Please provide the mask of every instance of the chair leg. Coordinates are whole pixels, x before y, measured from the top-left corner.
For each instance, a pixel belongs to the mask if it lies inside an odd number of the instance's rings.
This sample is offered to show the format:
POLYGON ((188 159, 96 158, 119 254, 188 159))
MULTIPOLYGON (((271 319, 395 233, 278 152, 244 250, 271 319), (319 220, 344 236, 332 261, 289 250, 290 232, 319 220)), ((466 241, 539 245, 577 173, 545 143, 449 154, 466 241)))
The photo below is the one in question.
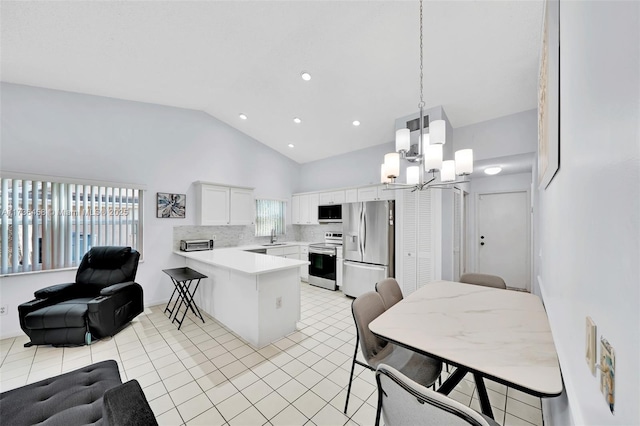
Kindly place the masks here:
POLYGON ((352 364, 350 376, 348 388, 346 400, 344 412, 344 414, 347 414, 347 411, 350 394, 350 391, 352 383, 355 366, 356 362, 356 358, 358 349, 359 341, 359 336, 357 335, 354 353, 352 361, 352 364))

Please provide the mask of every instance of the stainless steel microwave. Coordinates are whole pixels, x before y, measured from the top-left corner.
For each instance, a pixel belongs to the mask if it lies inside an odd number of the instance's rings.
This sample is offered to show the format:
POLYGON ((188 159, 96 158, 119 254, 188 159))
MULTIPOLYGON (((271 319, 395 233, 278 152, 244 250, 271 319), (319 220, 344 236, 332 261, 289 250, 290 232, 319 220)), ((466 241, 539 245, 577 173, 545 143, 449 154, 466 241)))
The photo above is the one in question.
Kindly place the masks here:
POLYGON ((318 208, 318 221, 323 223, 334 222, 342 222, 342 204, 333 204, 331 205, 320 205, 318 208))

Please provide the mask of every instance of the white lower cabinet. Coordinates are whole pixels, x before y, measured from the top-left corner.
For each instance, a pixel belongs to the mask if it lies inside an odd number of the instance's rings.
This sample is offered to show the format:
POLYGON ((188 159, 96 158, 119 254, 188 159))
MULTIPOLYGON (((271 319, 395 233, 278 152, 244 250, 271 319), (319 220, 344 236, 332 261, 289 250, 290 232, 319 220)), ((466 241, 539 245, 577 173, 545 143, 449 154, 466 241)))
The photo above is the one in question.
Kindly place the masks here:
MULTIPOLYGON (((300 267, 301 271, 301 280, 305 282, 308 282, 309 278, 309 269, 308 265, 304 265, 300 267)), ((300 249, 299 260, 308 261, 308 254, 309 250, 308 246, 304 245, 305 246, 300 246, 300 249)))
MULTIPOLYGON (((266 254, 276 256, 292 259, 308 261, 308 246, 299 246, 294 246, 278 247, 272 248, 268 248, 266 254)), ((304 265, 300 267, 300 277, 302 281, 308 282, 308 265, 304 265)))

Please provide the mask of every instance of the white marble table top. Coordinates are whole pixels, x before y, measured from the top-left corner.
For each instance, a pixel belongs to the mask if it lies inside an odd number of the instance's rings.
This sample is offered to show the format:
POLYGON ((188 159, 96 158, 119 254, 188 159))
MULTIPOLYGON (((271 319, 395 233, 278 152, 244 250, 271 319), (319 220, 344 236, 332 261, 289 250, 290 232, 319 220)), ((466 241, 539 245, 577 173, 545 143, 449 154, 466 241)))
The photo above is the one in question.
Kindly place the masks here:
POLYGON ((174 251, 175 254, 211 265, 233 270, 251 275, 255 275, 294 268, 298 268, 309 263, 305 261, 261 254, 252 253, 235 248, 224 248, 205 251, 198 251, 190 252, 174 251))
POLYGON ((537 396, 556 396, 562 392, 563 386, 556 351, 546 313, 540 299, 533 294, 446 281, 437 281, 428 284, 411 294, 370 323, 370 330, 375 334, 399 344, 467 368, 486 377, 508 385, 512 385, 537 396))

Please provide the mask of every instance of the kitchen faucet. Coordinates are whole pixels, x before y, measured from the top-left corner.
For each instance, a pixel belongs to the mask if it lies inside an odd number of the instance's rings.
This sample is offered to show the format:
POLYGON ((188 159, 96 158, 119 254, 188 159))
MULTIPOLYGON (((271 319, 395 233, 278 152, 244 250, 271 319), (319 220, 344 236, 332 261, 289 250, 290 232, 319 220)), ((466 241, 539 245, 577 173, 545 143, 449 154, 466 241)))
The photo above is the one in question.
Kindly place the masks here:
POLYGON ((270 243, 272 244, 277 241, 276 232, 275 228, 272 228, 270 237, 271 237, 270 243))

